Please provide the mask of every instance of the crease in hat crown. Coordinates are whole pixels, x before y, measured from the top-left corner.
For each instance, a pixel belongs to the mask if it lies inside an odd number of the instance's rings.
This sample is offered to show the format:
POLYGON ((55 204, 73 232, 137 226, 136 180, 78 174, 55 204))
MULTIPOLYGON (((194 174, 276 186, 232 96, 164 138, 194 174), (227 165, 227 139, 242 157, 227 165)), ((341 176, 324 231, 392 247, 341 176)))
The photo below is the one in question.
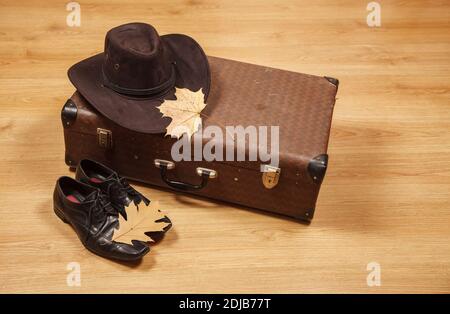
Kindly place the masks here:
POLYGON ((104 85, 117 92, 123 94, 142 96, 158 94, 173 87, 175 83, 176 75, 170 50, 166 48, 155 28, 149 24, 141 23, 129 23, 114 28, 107 32, 105 39, 104 58, 102 66, 104 85))

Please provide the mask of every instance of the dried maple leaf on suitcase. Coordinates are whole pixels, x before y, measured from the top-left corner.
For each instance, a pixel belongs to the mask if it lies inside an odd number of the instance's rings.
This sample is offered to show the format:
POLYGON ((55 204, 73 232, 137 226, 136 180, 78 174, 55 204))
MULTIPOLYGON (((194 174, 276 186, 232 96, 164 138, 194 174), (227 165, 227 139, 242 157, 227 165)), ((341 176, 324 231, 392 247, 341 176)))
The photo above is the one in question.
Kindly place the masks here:
POLYGON ((147 242, 155 242, 165 231, 167 227, 171 224, 169 219, 159 210, 159 202, 152 202, 147 206, 141 203, 137 207, 132 201, 126 209, 127 215, 127 221, 119 214, 119 223, 118 228, 115 229, 112 238, 113 241, 132 244, 131 240, 137 240, 147 242))
POLYGON ((174 100, 166 100, 158 107, 163 115, 171 118, 172 120, 166 131, 166 135, 170 135, 173 137, 180 138, 185 132, 189 139, 198 130, 201 125, 201 119, 200 114, 207 104, 204 101, 204 94, 201 88, 196 93, 186 88, 176 88, 175 96, 178 99, 174 100))

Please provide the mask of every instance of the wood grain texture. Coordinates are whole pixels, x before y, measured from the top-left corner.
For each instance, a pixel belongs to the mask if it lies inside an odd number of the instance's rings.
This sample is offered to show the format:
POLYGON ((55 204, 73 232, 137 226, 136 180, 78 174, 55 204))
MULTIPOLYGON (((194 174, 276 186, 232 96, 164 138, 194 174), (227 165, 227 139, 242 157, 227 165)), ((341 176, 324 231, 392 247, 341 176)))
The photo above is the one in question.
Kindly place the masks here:
POLYGON ((366 25, 366 1, 337 0, 301 1, 214 0, 164 1, 81 1, 81 27, 67 27, 65 1, 32 1, 0 0, 0 292, 7 292, 304 292, 348 292, 369 293, 392 292, 450 292, 450 89, 450 1, 381 1, 382 27, 372 29, 366 25), (168 191, 139 186, 150 198, 160 200, 162 209, 173 219, 174 227, 139 265, 124 265, 97 257, 85 250, 70 227, 60 222, 53 213, 51 196, 55 181, 60 175, 73 175, 64 164, 63 134, 59 116, 61 106, 74 90, 65 74, 70 65, 102 50, 105 32, 114 26, 131 21, 151 22, 161 34, 183 32, 196 38, 203 46, 207 54, 311 74, 338 77, 340 82, 329 147, 330 165, 320 195, 314 221, 308 225, 246 209, 189 197, 168 191), (81 287, 67 287, 66 282, 66 265, 73 260, 81 264, 81 287), (381 265, 381 287, 368 287, 366 265, 374 260, 381 265))

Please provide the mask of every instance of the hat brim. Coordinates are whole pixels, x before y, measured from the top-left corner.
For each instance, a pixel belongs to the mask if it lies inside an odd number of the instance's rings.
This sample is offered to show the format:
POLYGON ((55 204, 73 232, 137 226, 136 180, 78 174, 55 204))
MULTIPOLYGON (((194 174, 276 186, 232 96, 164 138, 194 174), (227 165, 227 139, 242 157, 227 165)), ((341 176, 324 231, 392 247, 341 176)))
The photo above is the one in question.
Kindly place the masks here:
MULTIPOLYGON (((69 79, 85 99, 102 114, 120 126, 142 133, 165 133, 167 127, 172 119, 164 116, 157 107, 166 99, 174 99, 175 88, 162 95, 151 97, 136 97, 120 94, 103 85, 102 67, 104 54, 101 53, 73 65, 68 71, 69 79)), ((175 87, 186 88, 192 91, 202 90, 205 96, 205 103, 208 97, 210 86, 210 73, 208 60, 203 50, 195 40, 188 36, 180 34, 161 35, 161 39, 174 58, 176 75, 175 87)))

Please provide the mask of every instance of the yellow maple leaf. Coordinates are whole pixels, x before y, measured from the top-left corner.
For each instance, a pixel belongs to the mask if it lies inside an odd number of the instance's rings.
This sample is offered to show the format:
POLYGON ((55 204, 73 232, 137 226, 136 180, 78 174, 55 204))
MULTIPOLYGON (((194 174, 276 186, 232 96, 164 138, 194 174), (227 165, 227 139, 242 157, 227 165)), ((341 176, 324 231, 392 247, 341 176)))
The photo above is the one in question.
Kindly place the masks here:
POLYGON ((169 219, 159 210, 159 202, 151 202, 147 207, 142 201, 137 207, 132 201, 126 209, 127 215, 127 221, 119 214, 119 223, 118 228, 114 230, 112 240, 115 241, 132 244, 131 240, 137 240, 147 242, 155 242, 159 235, 163 234, 168 226, 171 224, 169 219))
POLYGON ((189 138, 200 128, 202 121, 200 115, 201 111, 205 108, 206 104, 204 101, 204 94, 201 88, 195 92, 194 92, 186 88, 176 88, 175 97, 176 95, 177 100, 166 100, 158 107, 162 114, 173 119, 167 128, 166 134, 179 139, 185 132, 189 138))

